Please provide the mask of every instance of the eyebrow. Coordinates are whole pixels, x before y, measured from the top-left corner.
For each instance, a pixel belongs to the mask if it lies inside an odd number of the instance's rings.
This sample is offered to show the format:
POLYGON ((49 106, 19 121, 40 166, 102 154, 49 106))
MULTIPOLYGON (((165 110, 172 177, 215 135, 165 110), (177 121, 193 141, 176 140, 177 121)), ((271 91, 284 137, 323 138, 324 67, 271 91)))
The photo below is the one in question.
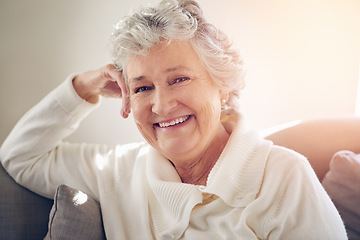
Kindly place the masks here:
POLYGON ((166 69, 165 71, 166 73, 173 72, 179 70, 186 70, 188 71, 191 70, 187 67, 180 65, 170 68, 166 69))
POLYGON ((140 81, 146 78, 144 77, 146 76, 138 76, 140 77, 131 78, 129 82, 134 81, 140 81))
MULTIPOLYGON (((181 65, 177 65, 179 66, 172 67, 165 70, 164 73, 169 73, 174 72, 178 70, 183 70, 190 71, 191 69, 187 67, 181 65)), ((130 79, 129 82, 134 81, 140 81, 146 79, 146 76, 142 75, 141 76, 135 77, 130 79)))

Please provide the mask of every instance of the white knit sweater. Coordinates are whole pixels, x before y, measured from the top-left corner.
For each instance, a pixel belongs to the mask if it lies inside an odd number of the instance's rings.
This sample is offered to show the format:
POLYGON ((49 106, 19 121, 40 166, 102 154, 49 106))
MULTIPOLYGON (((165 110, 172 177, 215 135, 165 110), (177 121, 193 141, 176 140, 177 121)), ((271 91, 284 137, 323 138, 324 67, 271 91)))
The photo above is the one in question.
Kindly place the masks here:
POLYGON ((206 186, 199 186, 182 183, 171 163, 146 143, 138 143, 112 147, 101 145, 67 143, 61 140, 74 131, 83 119, 95 106, 84 101, 78 96, 72 86, 70 77, 25 115, 19 122, 1 147, 0 154, 2 164, 16 181, 35 192, 52 199, 58 184, 65 184, 84 191, 101 203, 105 231, 108 239, 256 239, 327 240, 332 239, 336 240, 347 239, 345 229, 338 213, 304 157, 290 150, 273 145, 268 141, 261 139, 256 132, 245 128, 238 114, 232 113, 223 124, 231 135, 224 150, 209 176, 206 186))

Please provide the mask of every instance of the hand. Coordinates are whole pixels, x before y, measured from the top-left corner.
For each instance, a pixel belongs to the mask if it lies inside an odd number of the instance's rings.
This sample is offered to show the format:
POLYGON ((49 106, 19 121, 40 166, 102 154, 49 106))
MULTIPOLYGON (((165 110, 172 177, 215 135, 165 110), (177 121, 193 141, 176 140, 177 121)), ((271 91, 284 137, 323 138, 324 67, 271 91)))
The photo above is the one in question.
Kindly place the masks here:
POLYGON ((77 75, 73 80, 73 85, 75 89, 79 96, 90 103, 94 103, 98 102, 100 96, 106 97, 117 98, 122 98, 122 104, 121 115, 126 119, 130 113, 130 107, 129 94, 127 86, 121 72, 115 68, 111 63, 105 66, 96 70, 90 71, 77 75))

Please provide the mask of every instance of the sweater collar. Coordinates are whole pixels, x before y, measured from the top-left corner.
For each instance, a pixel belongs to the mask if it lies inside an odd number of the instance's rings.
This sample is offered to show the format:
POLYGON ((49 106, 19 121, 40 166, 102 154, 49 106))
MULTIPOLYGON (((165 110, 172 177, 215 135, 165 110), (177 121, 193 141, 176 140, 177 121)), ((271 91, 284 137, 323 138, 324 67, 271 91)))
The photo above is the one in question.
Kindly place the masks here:
POLYGON ((225 203, 232 207, 244 207, 255 199, 260 190, 267 160, 272 146, 272 142, 262 139, 257 131, 247 128, 241 115, 233 110, 229 110, 223 114, 223 123, 227 131, 231 133, 229 140, 217 162, 208 176, 207 185, 203 190, 209 193, 215 194, 221 198, 225 203))
POLYGON ((189 184, 182 183, 180 178, 175 169, 170 162, 154 149, 150 148, 149 154, 147 160, 147 168, 146 170, 150 191, 148 191, 149 204, 150 212, 155 229, 161 235, 166 236, 170 234, 177 239, 179 239, 187 227, 189 222, 191 211, 197 204, 202 202, 202 195, 197 186, 189 184))
POLYGON ((257 132, 247 128, 240 114, 231 110, 223 113, 222 121, 226 129, 231 135, 220 157, 208 176, 207 186, 199 186, 182 183, 180 178, 172 164, 158 152, 154 149, 150 147, 147 163, 147 178, 151 191, 149 191, 149 201, 150 209, 155 228, 160 233, 171 232, 176 237, 180 237, 187 227, 192 209, 199 203, 203 202, 203 197, 202 192, 214 194, 220 198, 228 205, 232 207, 244 207, 255 199, 260 190, 267 159, 272 143, 268 141, 261 139, 257 132))

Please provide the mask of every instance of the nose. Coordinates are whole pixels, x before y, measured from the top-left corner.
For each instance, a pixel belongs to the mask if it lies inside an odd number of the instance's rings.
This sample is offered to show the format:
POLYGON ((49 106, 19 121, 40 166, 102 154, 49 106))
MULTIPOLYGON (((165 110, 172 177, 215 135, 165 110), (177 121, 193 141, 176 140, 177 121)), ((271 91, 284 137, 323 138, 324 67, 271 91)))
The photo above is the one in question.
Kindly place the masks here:
POLYGON ((152 112, 156 113, 157 115, 164 116, 169 115, 175 108, 178 104, 177 100, 176 99, 176 95, 170 91, 166 87, 164 88, 158 88, 154 90, 152 98, 152 112))

